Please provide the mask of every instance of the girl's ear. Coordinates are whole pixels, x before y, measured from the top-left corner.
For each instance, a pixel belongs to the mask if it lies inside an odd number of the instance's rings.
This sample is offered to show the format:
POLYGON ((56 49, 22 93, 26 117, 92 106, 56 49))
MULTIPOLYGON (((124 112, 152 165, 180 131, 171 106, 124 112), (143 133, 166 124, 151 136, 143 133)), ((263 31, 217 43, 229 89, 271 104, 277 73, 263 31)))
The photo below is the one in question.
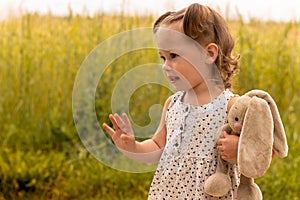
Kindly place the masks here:
POLYGON ((214 63, 217 58, 218 54, 218 46, 214 43, 210 43, 205 47, 206 53, 207 51, 208 56, 206 60, 207 65, 208 64, 210 64, 214 63))
POLYGON ((277 155, 281 158, 286 157, 288 154, 288 145, 286 136, 283 124, 276 103, 269 93, 266 92, 261 90, 252 90, 244 94, 251 97, 256 96, 263 99, 267 102, 269 106, 271 111, 274 124, 274 138, 273 149, 276 155, 277 155))
POLYGON ((245 176, 251 178, 257 178, 262 176, 265 174, 271 163, 272 157, 272 147, 274 142, 273 138, 273 134, 274 126, 272 115, 269 105, 266 101, 258 97, 255 96, 250 99, 247 110, 245 114, 242 131, 239 139, 238 156, 237 163, 239 167, 241 173, 245 176))

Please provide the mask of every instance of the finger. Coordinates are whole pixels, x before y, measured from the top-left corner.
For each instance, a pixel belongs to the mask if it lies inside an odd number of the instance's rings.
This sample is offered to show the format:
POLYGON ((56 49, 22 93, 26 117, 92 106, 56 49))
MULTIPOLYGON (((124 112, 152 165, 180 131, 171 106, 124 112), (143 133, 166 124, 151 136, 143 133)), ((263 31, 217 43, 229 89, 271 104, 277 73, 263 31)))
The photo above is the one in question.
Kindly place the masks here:
POLYGON ((217 144, 218 146, 222 146, 225 140, 224 138, 220 138, 219 140, 218 138, 217 144))
POLYGON ((219 148, 218 146, 218 153, 222 155, 224 153, 224 149, 220 146, 219 148))
POLYGON ((223 138, 225 138, 230 135, 225 131, 221 132, 223 133, 223 138))
POLYGON ((228 159, 227 158, 227 156, 225 155, 221 155, 221 158, 224 160, 228 159))
POLYGON ((124 128, 124 123, 120 116, 118 114, 114 114, 114 117, 117 125, 120 129, 124 128))
POLYGON ((104 122, 102 126, 110 136, 111 136, 112 138, 115 133, 114 129, 113 129, 108 125, 105 123, 104 122))
POLYGON ((130 131, 126 134, 130 135, 134 135, 133 134, 131 126, 131 123, 128 117, 125 113, 122 114, 123 120, 123 121, 126 127, 128 127, 128 131, 130 131))
POLYGON ((130 125, 130 122, 127 115, 125 114, 127 113, 123 113, 122 115, 124 123, 130 125))
POLYGON ((223 157, 227 155, 226 154, 225 151, 223 147, 221 147, 218 149, 218 153, 223 157))
POLYGON ((114 115, 110 114, 109 117, 109 118, 112 123, 115 130, 116 130, 120 128, 118 126, 115 118, 114 115))

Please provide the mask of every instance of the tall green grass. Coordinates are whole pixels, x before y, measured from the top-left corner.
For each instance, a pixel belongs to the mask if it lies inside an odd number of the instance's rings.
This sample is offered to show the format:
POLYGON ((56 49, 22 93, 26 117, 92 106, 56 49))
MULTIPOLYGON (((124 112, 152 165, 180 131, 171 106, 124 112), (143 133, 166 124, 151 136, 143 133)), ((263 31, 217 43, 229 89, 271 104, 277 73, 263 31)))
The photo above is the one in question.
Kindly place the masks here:
POLYGON ((299 90, 300 78, 299 74, 300 70, 300 61, 299 57, 300 47, 299 23, 277 23, 271 22, 263 23, 254 19, 249 24, 245 24, 241 21, 234 25, 237 39, 237 46, 236 51, 242 54, 240 73, 237 80, 237 91, 242 93, 250 89, 256 88, 263 89, 269 92, 277 103, 285 128, 289 145, 289 156, 284 159, 274 159, 273 163, 265 176, 257 180, 263 192, 265 199, 299 199, 300 195, 296 193, 300 188, 299 180, 300 174, 300 158, 298 153, 300 149, 299 136, 299 125, 300 113, 299 115, 300 105, 299 90))
MULTIPOLYGON (((153 173, 131 174, 108 168, 91 156, 82 145, 74 126, 72 114, 72 91, 76 74, 83 60, 94 47, 114 34, 135 28, 152 26, 154 16, 130 16, 98 14, 93 17, 70 16, 65 18, 55 17, 51 15, 41 16, 34 14, 26 14, 19 18, 12 18, 0 23, 0 177, 0 199, 145 199, 147 194, 153 173)), ((267 90, 274 98, 278 105, 285 126, 290 148, 289 156, 284 159, 274 159, 271 167, 265 176, 257 180, 265 199, 289 199, 298 200, 300 163, 299 123, 300 97, 299 98, 300 80, 299 74, 300 66, 299 53, 300 49, 299 24, 295 22, 285 23, 263 22, 255 20, 245 23, 241 20, 229 23, 236 41, 235 52, 241 54, 241 66, 239 75, 235 79, 235 92, 240 94, 254 88, 267 90)), ((131 67, 143 63, 143 57, 148 56, 150 60, 159 62, 155 51, 147 50, 126 55, 110 65, 112 72, 108 71, 105 81, 106 87, 97 89, 96 106, 99 122, 108 122, 109 107, 111 91, 118 78, 131 67)), ((147 106, 158 102, 162 103, 171 92, 158 86, 146 85, 136 91, 131 100, 132 115, 137 123, 144 124, 149 122, 147 106)))

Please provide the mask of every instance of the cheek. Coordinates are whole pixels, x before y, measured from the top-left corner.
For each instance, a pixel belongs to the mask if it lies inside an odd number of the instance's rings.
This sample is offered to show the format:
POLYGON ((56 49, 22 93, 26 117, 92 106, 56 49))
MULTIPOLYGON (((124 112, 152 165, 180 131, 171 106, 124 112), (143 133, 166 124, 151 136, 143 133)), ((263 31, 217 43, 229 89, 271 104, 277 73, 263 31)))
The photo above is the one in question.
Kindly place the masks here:
POLYGON ((200 72, 193 67, 190 67, 185 70, 181 72, 181 74, 184 78, 187 81, 192 85, 197 84, 203 80, 201 74, 200 76, 200 72))

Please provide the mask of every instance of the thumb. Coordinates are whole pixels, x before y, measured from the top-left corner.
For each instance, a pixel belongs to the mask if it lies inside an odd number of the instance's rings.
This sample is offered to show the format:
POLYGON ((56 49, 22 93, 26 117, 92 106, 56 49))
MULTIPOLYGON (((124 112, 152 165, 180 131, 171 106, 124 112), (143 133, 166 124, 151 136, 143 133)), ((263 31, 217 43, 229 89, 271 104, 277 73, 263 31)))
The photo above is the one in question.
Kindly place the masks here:
POLYGON ((226 131, 223 131, 223 138, 227 138, 229 135, 226 131))

